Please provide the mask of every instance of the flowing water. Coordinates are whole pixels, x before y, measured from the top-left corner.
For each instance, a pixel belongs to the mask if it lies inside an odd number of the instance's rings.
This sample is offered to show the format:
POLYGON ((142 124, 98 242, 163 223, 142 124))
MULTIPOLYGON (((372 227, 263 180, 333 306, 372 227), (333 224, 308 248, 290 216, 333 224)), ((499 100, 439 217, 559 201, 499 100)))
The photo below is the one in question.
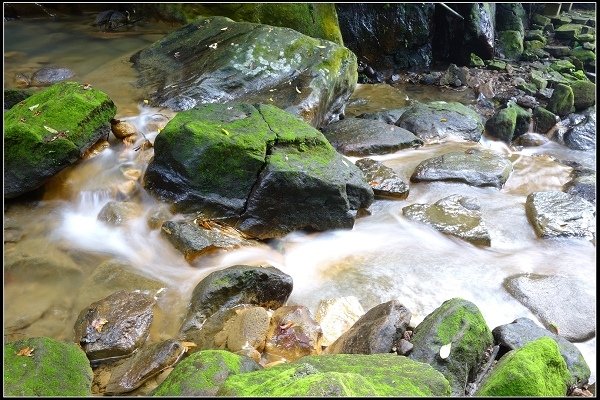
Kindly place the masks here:
MULTIPOLYGON (((7 340, 43 335, 71 340, 73 323, 81 309, 107 294, 85 282, 99 264, 109 260, 118 260, 140 275, 159 281, 162 287, 149 341, 156 341, 175 336, 194 286, 210 272, 236 264, 273 265, 293 277, 295 287, 288 303, 306 305, 313 313, 322 298, 356 295, 365 310, 383 302, 398 298, 413 314, 413 326, 447 299, 460 296, 477 304, 491 328, 522 317, 537 318, 503 289, 502 282, 508 276, 525 272, 562 275, 574 278, 590 293, 596 294, 595 245, 582 239, 538 240, 525 214, 524 201, 531 191, 558 190, 569 180, 570 169, 554 159, 576 160, 595 170, 595 153, 573 151, 554 143, 515 152, 500 143, 483 139, 481 143, 447 142, 375 157, 407 179, 420 161, 443 153, 482 146, 508 155, 516 168, 502 190, 451 183, 414 183, 406 200, 376 200, 370 208, 372 215, 357 219, 353 229, 308 234, 295 232, 279 240, 201 258, 191 265, 147 223, 147 216, 160 206, 133 177, 142 174, 154 150, 135 149, 145 139, 141 137, 137 143, 129 147, 111 139, 110 148, 63 171, 46 184, 46 190, 39 200, 9 202, 4 205, 4 335, 7 340), (412 203, 431 203, 455 193, 479 198, 493 246, 484 249, 404 219, 400 210, 412 203), (124 225, 115 228, 97 220, 98 211, 110 200, 119 199, 119 185, 134 180, 134 200, 144 209, 141 215, 124 225)), ((74 69, 78 79, 108 93, 118 106, 117 118, 133 123, 151 143, 173 113, 145 106, 132 84, 136 77, 126 60, 131 54, 161 37, 170 27, 155 25, 120 34, 99 33, 80 19, 55 21, 5 21, 5 87, 10 87, 15 72, 29 72, 49 63, 74 69)), ((367 100, 349 110, 349 114, 405 106, 410 99, 460 101, 468 105, 475 100, 471 92, 441 91, 432 87, 373 85, 359 85, 353 97, 367 100)), ((592 369, 592 383, 595 379, 596 339, 577 344, 592 369)))

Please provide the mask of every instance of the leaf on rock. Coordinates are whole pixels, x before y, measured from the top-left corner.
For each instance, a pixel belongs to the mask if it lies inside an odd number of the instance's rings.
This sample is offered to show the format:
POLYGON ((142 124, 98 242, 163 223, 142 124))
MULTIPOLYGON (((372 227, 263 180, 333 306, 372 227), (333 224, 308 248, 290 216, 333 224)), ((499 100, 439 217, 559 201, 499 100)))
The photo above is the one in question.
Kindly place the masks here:
POLYGON ((32 347, 28 347, 28 346, 19 350, 15 355, 22 356, 32 357, 33 355, 34 348, 32 347))
POLYGON ((58 131, 50 127, 44 125, 44 128, 51 133, 55 134, 59 133, 58 131))
POLYGON ((441 359, 445 359, 449 357, 451 348, 451 343, 446 344, 448 345, 441 346, 439 353, 439 355, 441 359))
POLYGON ((38 107, 39 107, 39 104, 36 104, 30 107, 29 108, 30 111, 32 111, 38 107))

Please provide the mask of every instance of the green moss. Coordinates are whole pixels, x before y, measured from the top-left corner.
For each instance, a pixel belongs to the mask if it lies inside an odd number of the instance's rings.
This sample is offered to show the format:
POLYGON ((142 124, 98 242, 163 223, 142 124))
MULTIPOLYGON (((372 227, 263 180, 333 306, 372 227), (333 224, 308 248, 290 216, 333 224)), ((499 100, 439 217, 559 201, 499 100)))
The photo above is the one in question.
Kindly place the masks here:
POLYGON ((543 30, 531 30, 526 33, 525 38, 526 40, 530 40, 542 42, 544 45, 547 41, 547 40, 542 31, 543 30))
POLYGON ((527 344, 519 350, 512 351, 503 356, 476 393, 476 396, 511 396, 515 397, 530 396, 566 396, 567 390, 567 383, 570 377, 565 361, 560 354, 558 346, 553 339, 545 337, 527 344))
POLYGON ((571 54, 585 64, 593 65, 596 59, 596 57, 595 53, 591 50, 585 49, 582 47, 577 47, 573 49, 571 54))
POLYGON ((506 62, 499 60, 491 60, 486 63, 489 69, 493 70, 497 70, 501 71, 506 69, 506 62))
POLYGON ((575 110, 582 110, 594 105, 595 104, 596 86, 593 82, 580 80, 570 84, 570 86, 573 92, 574 100, 574 104, 575 110))
POLYGON ((523 38, 522 34, 518 31, 512 30, 508 30, 499 32, 499 41, 503 50, 505 57, 509 59, 518 60, 524 50, 523 45, 523 38))
POLYGON ((78 346, 72 343, 65 343, 49 338, 42 337, 26 339, 4 345, 4 396, 49 397, 80 396, 90 396, 93 373, 86 355, 78 346), (22 349, 27 347, 32 348, 31 357, 16 354, 22 349))
POLYGON ((152 394, 154 396, 214 396, 227 377, 231 375, 255 370, 261 367, 245 356, 241 356, 222 350, 203 350, 205 351, 195 352, 177 364, 175 368, 163 382, 156 388, 152 394))
POLYGON ((548 103, 547 109, 552 112, 560 116, 560 117, 564 117, 568 114, 573 111, 574 107, 574 95, 573 91, 570 86, 562 84, 558 84, 553 93, 548 103))
POLYGON ((438 396, 451 394, 447 380, 438 372, 426 364, 415 362, 405 357, 388 354, 360 355, 356 354, 337 354, 304 357, 291 364, 284 364, 252 373, 230 376, 219 391, 219 395, 232 396, 278 396, 282 397, 301 396, 438 396))
POLYGON ((568 23, 555 28, 555 34, 556 38, 563 39, 573 39, 580 34, 582 29, 582 25, 576 24, 568 24, 568 23))
POLYGON ((534 95, 537 93, 537 89, 536 85, 530 82, 527 82, 517 85, 517 88, 524 91, 528 94, 530 95, 534 95))
POLYGON ((575 67, 570 61, 566 60, 557 60, 550 65, 550 68, 556 71, 561 72, 569 72, 575 70, 575 67))
POLYGON ((539 133, 544 134, 550 130, 557 123, 556 119, 556 115, 542 107, 536 107, 533 111, 534 129, 539 133))
POLYGON ((550 18, 544 16, 539 14, 534 14, 532 18, 532 21, 536 24, 543 26, 545 26, 551 23, 551 22, 550 18))
POLYGON ((480 57, 473 53, 471 53, 470 56, 470 66, 473 67, 481 67, 485 66, 485 63, 484 62, 480 57))
POLYGON ((545 46, 544 42, 536 40, 529 40, 524 42, 524 49, 529 50, 541 49, 542 48, 545 46))

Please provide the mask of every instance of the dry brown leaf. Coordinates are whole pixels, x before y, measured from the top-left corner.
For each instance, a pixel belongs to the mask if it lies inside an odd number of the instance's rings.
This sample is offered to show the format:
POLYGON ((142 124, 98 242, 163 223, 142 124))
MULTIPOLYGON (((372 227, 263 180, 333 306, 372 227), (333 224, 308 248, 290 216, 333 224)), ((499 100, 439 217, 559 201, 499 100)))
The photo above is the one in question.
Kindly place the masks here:
POLYGON ((33 355, 34 348, 32 347, 28 347, 28 346, 19 350, 15 355, 22 356, 32 357, 33 355))
POLYGON ((103 327, 103 326, 109 321, 104 318, 97 318, 99 319, 95 319, 92 323, 92 327, 98 332, 101 332, 103 327))

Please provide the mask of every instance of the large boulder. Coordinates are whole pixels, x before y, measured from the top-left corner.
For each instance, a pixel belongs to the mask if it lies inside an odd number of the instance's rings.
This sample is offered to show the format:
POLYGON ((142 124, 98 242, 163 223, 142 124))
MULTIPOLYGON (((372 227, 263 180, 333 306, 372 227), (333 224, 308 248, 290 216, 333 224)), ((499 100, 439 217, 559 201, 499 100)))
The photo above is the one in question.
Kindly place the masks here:
POLYGON ((229 218, 229 222, 248 235, 262 239, 277 237, 298 229, 321 230, 353 227, 354 219, 351 210, 368 207, 373 200, 373 193, 360 170, 337 153, 321 133, 296 117, 273 106, 240 104, 232 106, 213 104, 180 113, 168 123, 154 141, 155 154, 146 171, 144 179, 146 189, 165 200, 173 202, 178 211, 199 211, 208 217, 229 218))
POLYGON ((93 88, 73 82, 64 82, 52 86, 31 96, 16 104, 4 113, 4 197, 13 198, 41 187, 49 178, 75 162, 102 137, 107 137, 110 131, 110 120, 116 115, 116 106, 106 94, 93 88))
POLYGON ((446 301, 437 309, 430 314, 415 328, 412 340, 414 347, 409 357, 417 361, 428 363, 443 374, 449 380, 452 390, 452 396, 464 396, 467 382, 473 379, 480 365, 484 359, 486 350, 493 344, 492 334, 479 310, 476 305, 464 299, 455 298, 446 301), (449 353, 444 354, 442 346, 449 346, 449 353))
POLYGON ((148 97, 152 104, 166 106, 178 111, 190 109, 197 104, 238 101, 270 103, 297 115, 316 127, 338 119, 357 82, 357 69, 356 58, 350 50, 333 42, 312 38, 290 29, 243 22, 236 22, 224 17, 213 17, 195 21, 168 35, 159 41, 135 54, 131 59, 140 74, 139 85, 149 90, 148 97))
POLYGON ((51 338, 43 337, 30 338, 4 344, 3 372, 4 396, 11 397, 86 397, 91 396, 91 390, 93 373, 85 353, 75 343, 64 343, 51 338))
POLYGON ((486 121, 485 127, 488 134, 505 142, 510 144, 512 140, 527 132, 532 118, 531 114, 516 104, 513 104, 499 111, 491 118, 486 121))
POLYGON ((419 103, 409 106, 394 124, 409 131, 421 139, 426 142, 436 142, 441 141, 449 136, 454 136, 462 139, 476 142, 480 140, 484 127, 481 121, 481 118, 475 111, 464 105, 456 102, 450 102, 436 101, 425 104, 419 103))
POLYGON ((496 5, 496 27, 497 31, 518 31, 523 37, 525 29, 525 24, 527 21, 527 15, 521 3, 500 3, 496 5))
POLYGON ((363 355, 359 354, 337 354, 304 357, 292 363, 280 365, 249 373, 230 375, 219 391, 217 395, 231 397, 260 396, 289 397, 318 396, 322 397, 343 396, 447 396, 451 393, 447 380, 429 365, 411 360, 405 357, 388 354, 363 355))

